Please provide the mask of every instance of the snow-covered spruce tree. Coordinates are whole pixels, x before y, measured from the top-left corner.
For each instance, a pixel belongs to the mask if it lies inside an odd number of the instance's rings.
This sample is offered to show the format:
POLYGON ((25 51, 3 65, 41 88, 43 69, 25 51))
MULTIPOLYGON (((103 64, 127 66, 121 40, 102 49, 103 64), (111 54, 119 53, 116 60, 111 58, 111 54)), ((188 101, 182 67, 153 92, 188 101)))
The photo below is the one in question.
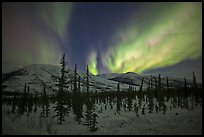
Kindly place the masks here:
POLYGON ((78 76, 78 89, 79 93, 81 89, 80 86, 80 76, 78 76))
POLYGON ((154 105, 152 92, 150 92, 148 98, 148 103, 149 101, 148 107, 149 113, 152 113, 154 108, 154 105))
POLYGON ((93 132, 97 130, 98 129, 97 126, 97 122, 98 124, 97 118, 99 117, 97 113, 95 111, 95 106, 93 102, 94 102, 89 95, 87 95, 86 102, 85 101, 86 108, 85 115, 84 113, 85 120, 84 125, 86 125, 89 129, 92 133, 93 132))
POLYGON ((97 118, 99 117, 97 113, 95 111, 95 106, 91 115, 91 124, 90 131, 94 132, 98 129, 97 124, 98 123, 97 118))
POLYGON ((77 92, 77 65, 75 63, 74 76, 74 92, 77 92))
POLYGON ((49 106, 49 99, 47 94, 46 93, 45 85, 44 83, 43 93, 41 97, 42 109, 43 109, 41 113, 41 118, 48 117, 49 113, 49 109, 50 111, 49 106))
POLYGON ((91 103, 91 99, 89 95, 88 94, 85 102, 86 110, 84 115, 85 119, 84 125, 86 125, 90 130, 91 126, 91 117, 93 106, 92 101, 91 103))
POLYGON ((79 125, 81 122, 82 117, 83 119, 83 97, 80 92, 74 92, 72 95, 72 99, 71 97, 72 103, 71 102, 72 106, 73 113, 75 116, 75 121, 78 122, 79 125))
POLYGON ((66 62, 65 61, 65 53, 63 56, 63 58, 62 58, 60 63, 62 67, 61 72, 61 77, 59 79, 58 87, 59 87, 56 98, 56 106, 54 106, 54 110, 57 114, 52 117, 57 117, 57 119, 60 125, 61 124, 62 124, 63 121, 65 121, 65 117, 69 114, 69 110, 66 106, 66 95, 65 97, 66 93, 65 95, 66 91, 65 93, 66 84, 66 80, 65 73, 67 73, 67 71, 65 71, 66 62))
POLYGON ((150 85, 151 83, 150 90, 154 89, 153 88, 153 83, 152 74, 151 76, 151 80, 150 85))
POLYGON ((86 72, 87 78, 86 83, 87 85, 86 84, 87 89, 87 93, 89 93, 89 69, 87 64, 87 74, 86 72))

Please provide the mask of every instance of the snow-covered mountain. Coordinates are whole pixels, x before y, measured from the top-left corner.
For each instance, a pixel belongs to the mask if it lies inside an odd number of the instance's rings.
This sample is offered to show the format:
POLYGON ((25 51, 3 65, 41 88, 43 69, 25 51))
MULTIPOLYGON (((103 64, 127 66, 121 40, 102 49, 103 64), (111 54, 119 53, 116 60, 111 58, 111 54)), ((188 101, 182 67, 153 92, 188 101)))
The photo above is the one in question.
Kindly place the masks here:
MULTIPOLYGON (((32 64, 34 65, 27 66, 17 70, 7 73, 2 74, 2 83, 3 91, 16 92, 23 92, 24 86, 26 84, 31 92, 35 92, 36 91, 40 93, 43 91, 43 87, 44 83, 46 86, 46 90, 51 94, 57 90, 58 88, 56 85, 60 76, 60 66, 56 66, 40 64, 32 64)), ((106 79, 101 77, 95 76, 90 74, 90 90, 93 91, 115 91, 117 88, 117 84, 118 82, 106 79)), ((86 74, 78 70, 77 72, 78 74, 81 78, 81 87, 82 91, 86 91, 85 80, 86 82, 86 74)), ((67 75, 67 80, 71 80, 73 78, 74 74, 74 70, 69 68, 69 72, 67 75)), ((124 90, 128 88, 128 84, 121 84, 121 89, 125 89, 124 90)), ((71 90, 71 86, 69 86, 67 90, 71 90)))
MULTIPOLYGON (((41 64, 34 64, 29 66, 23 67, 14 71, 7 73, 2 74, 2 87, 3 91, 16 92, 23 92, 24 87, 25 83, 28 87, 29 85, 30 92, 34 92, 36 91, 40 93, 43 91, 43 86, 45 83, 46 87, 46 92, 47 90, 49 95, 57 91, 58 87, 55 85, 58 83, 58 79, 60 76, 60 71, 61 67, 60 66, 56 66, 41 64)), ((144 77, 143 88, 147 88, 150 78, 151 80, 151 75, 141 75, 131 72, 129 72, 124 74, 118 73, 103 74, 95 76, 90 74, 90 91, 99 91, 97 92, 104 91, 117 91, 117 85, 119 81, 120 83, 120 89, 123 90, 127 91, 129 85, 134 85, 138 90, 141 83, 142 77, 144 77)), ((178 86, 182 87, 184 84, 184 79, 181 79, 169 77, 169 85, 172 86, 178 86)), ((81 92, 86 91, 86 75, 85 73, 78 70, 77 71, 77 72, 81 79, 81 92)), ((69 67, 69 72, 67 76, 67 80, 69 80, 73 79, 74 74, 74 70, 70 68, 69 67)), ((163 85, 167 84, 166 83, 166 77, 161 76, 161 80, 163 85)), ((155 78, 158 80, 158 76, 156 76, 152 75, 153 79, 154 82, 155 78)), ((193 82, 189 80, 188 79, 187 83, 190 84, 193 82)), ((67 91, 71 91, 71 86, 69 86, 67 91)))
MULTIPOLYGON (((113 77, 111 73, 111 75, 110 77, 106 76, 101 76, 109 80, 117 81, 118 82, 130 85, 133 85, 139 88, 139 87, 141 84, 142 77, 143 79, 144 77, 143 82, 143 88, 147 88, 150 82, 150 81, 152 77, 153 85, 154 87, 154 85, 158 79, 159 75, 147 75, 149 74, 143 75, 145 74, 141 75, 133 72, 126 72, 128 73, 120 74, 113 74, 117 77, 113 77)), ((184 79, 180 78, 176 78, 174 77, 168 76, 168 82, 170 87, 183 87, 184 85, 184 79)), ((161 82, 163 86, 166 86, 167 81, 167 77, 161 75, 161 82)), ((188 79, 187 80, 187 86, 192 86, 193 82, 192 80, 188 79)), ((202 84, 198 83, 199 86, 202 84)))

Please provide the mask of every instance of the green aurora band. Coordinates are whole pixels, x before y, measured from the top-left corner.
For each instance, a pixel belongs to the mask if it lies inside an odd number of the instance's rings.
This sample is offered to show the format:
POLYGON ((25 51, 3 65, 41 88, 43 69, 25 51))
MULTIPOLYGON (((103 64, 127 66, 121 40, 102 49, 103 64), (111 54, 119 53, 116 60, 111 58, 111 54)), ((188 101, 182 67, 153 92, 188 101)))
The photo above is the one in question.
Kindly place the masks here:
MULTIPOLYGON (((128 30, 124 33, 122 38, 118 39, 119 42, 105 52, 102 58, 103 62, 110 72, 115 72, 119 73, 132 72, 141 73, 146 70, 149 70, 154 68, 165 67, 169 66, 174 65, 185 60, 195 59, 202 56, 202 3, 176 3, 172 6, 169 6, 169 9, 165 9, 156 13, 156 17, 146 30, 140 33, 140 30, 136 23, 133 21, 131 26, 128 27, 128 30)), ((93 56, 91 64, 96 65, 96 61, 93 56)), ((98 72, 97 68, 94 66, 92 72, 98 72)))
POLYGON ((50 64, 59 65, 60 58, 62 57, 63 48, 69 39, 67 39, 68 35, 66 30, 69 28, 69 24, 73 6, 73 3, 67 2, 40 2, 38 3, 3 3, 3 10, 2 27, 8 28, 10 29, 5 29, 2 33, 2 40, 3 38, 2 47, 2 61, 6 62, 24 65, 33 64, 50 64), (31 11, 25 11, 30 9, 31 7, 31 11), (23 14, 21 13, 23 10, 23 14), (25 13, 28 12, 28 14, 25 13))
POLYGON ((69 2, 52 2, 48 4, 46 3, 41 3, 41 12, 42 18, 49 27, 57 34, 58 34, 62 41, 66 36, 66 30, 69 25, 71 14, 72 9, 73 7, 73 3, 69 2))
POLYGON ((97 63, 97 53, 94 51, 93 50, 89 56, 88 61, 90 74, 91 72, 93 75, 97 75, 98 74, 97 63))

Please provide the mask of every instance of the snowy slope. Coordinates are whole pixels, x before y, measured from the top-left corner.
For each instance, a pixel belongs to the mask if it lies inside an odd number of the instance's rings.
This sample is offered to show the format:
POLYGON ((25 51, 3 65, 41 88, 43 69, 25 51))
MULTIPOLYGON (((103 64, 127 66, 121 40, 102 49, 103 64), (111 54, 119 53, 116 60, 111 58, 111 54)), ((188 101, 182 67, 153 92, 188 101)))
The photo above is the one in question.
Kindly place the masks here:
POLYGON ((114 78, 118 76, 122 75, 122 73, 109 73, 105 74, 102 74, 96 75, 102 78, 109 79, 114 78))
MULTIPOLYGON (((139 87, 141 84, 142 76, 144 79, 143 84, 143 88, 147 88, 151 79, 152 76, 153 84, 154 86, 155 84, 155 80, 159 81, 158 80, 159 75, 147 75, 149 74, 143 75, 145 74, 141 75, 133 72, 127 72, 129 73, 119 74, 115 76, 117 77, 112 77, 110 78, 107 76, 103 78, 108 78, 110 80, 116 81, 122 83, 124 83, 136 86, 137 87, 139 87)), ((184 79, 181 78, 177 78, 169 76, 168 75, 168 82, 170 87, 183 87, 184 85, 184 79)), ((161 78, 161 82, 163 86, 166 86, 166 80, 167 80, 166 78, 167 76, 160 75, 162 76, 160 76, 161 78)), ((187 84, 190 88, 192 86, 193 82, 191 79, 187 79, 187 84)), ((198 83, 199 86, 202 86, 200 85, 202 84, 198 83)))
MULTIPOLYGON (((58 66, 47 65, 41 64, 32 64, 34 65, 27 66, 12 72, 6 73, 2 75, 2 81, 3 91, 18 92, 23 92, 24 87, 25 83, 29 88, 31 92, 35 92, 36 91, 40 93, 42 92, 44 83, 46 86, 46 90, 51 94, 57 90, 57 86, 56 85, 60 76, 60 69, 62 69, 58 66)), ((89 80, 90 82, 90 90, 95 91, 115 91, 117 86, 117 82, 109 80, 96 76, 90 74, 89 80)), ((84 87, 83 84, 85 85, 86 80, 86 74, 80 71, 76 71, 81 78, 81 89, 85 91, 85 86, 84 87)), ((67 79, 68 81, 72 79, 73 79, 74 74, 74 70, 69 68, 69 74, 67 75, 67 79)), ((123 84, 121 84, 121 89, 127 89, 129 85, 123 84)), ((71 86, 69 86, 68 90, 71 90, 71 86)))
MULTIPOLYGON (((48 94, 53 94, 59 88, 55 85, 58 83, 58 79, 60 76, 60 71, 61 67, 60 66, 56 66, 41 64, 32 64, 34 65, 27 66, 16 70, 11 72, 2 74, 2 83, 3 91, 16 92, 23 92, 24 87, 25 83, 29 88, 31 92, 35 92, 36 91, 40 93, 43 91, 43 87, 44 83, 46 85, 46 89, 48 92, 48 94)), ((127 91, 129 85, 134 85, 137 89, 138 90, 141 83, 142 77, 144 77, 143 87, 145 90, 148 86, 150 78, 151 80, 151 75, 141 75, 131 72, 129 72, 124 74, 116 73, 104 74, 96 76, 90 74, 89 80, 90 82, 90 91, 94 91, 92 92, 99 91, 97 92, 106 91, 117 91, 117 85, 119 81, 120 83, 120 89, 123 90, 127 91)), ((169 84, 170 86, 183 87, 184 85, 184 79, 169 77, 169 84)), ((78 70, 77 71, 77 72, 81 79, 81 89, 82 91, 86 91, 86 77, 87 77, 85 73, 78 70)), ((74 70, 69 68, 69 72, 67 76, 66 76, 68 81, 73 80, 74 74, 74 70)), ((161 76, 161 81, 164 86, 166 85, 166 76, 161 76)), ((153 79, 153 84, 154 86, 155 77, 158 81, 158 76, 154 75, 152 75, 153 79)), ((192 80, 186 80, 190 87, 192 83, 192 80)), ((69 84, 68 91, 71 91, 71 87, 69 84)))

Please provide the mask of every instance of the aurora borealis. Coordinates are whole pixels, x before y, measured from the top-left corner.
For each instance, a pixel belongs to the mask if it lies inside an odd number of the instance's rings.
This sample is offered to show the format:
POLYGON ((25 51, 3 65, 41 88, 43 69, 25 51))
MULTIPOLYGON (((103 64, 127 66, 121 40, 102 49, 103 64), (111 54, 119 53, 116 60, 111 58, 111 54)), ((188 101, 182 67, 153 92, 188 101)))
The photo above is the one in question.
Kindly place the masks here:
POLYGON ((76 63, 80 69, 84 72, 88 63, 90 71, 93 75, 110 72, 118 73, 131 72, 141 73, 155 69, 173 67, 177 70, 176 65, 183 62, 194 61, 201 60, 202 54, 202 3, 179 2, 156 2, 147 3, 143 2, 115 3, 95 3, 91 2, 87 3, 80 2, 76 3, 64 2, 54 2, 47 3, 43 2, 33 3, 12 3, 4 2, 2 6, 2 58, 3 62, 15 63, 25 65, 37 63, 42 64, 49 64, 58 65, 63 53, 65 53, 67 58, 68 63, 72 68, 76 63))
POLYGON ((185 4, 182 3, 168 8, 172 12, 161 11, 161 15, 159 14, 155 15, 158 20, 153 21, 150 25, 149 29, 140 33, 135 22, 125 34, 129 36, 123 36, 125 40, 121 40, 116 46, 106 53, 105 52, 104 62, 108 68, 112 72, 135 72, 140 73, 145 70, 160 67, 166 67, 178 63, 187 59, 196 59, 202 55, 202 37, 202 8, 200 4, 185 3, 185 4))

